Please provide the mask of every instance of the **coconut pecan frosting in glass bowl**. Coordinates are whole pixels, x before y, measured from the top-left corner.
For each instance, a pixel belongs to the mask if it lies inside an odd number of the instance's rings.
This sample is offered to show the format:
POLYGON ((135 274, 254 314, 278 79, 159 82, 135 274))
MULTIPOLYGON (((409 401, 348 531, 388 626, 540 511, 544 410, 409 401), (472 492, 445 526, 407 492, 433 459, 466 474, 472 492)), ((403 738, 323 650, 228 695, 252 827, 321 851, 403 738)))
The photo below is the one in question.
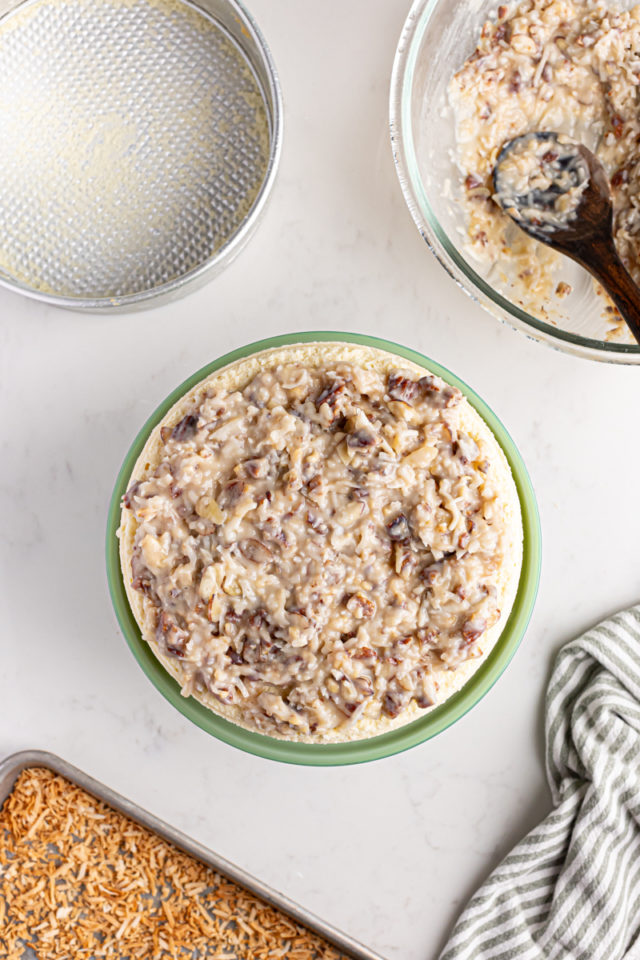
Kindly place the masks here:
MULTIPOLYGON (((568 281, 577 269, 564 257, 518 230, 493 199, 492 173, 499 151, 510 139, 535 131, 552 131, 582 142, 597 154, 611 180, 614 215, 613 233, 617 251, 636 282, 640 281, 640 119, 638 108, 638 57, 640 49, 640 4, 626 10, 600 0, 522 0, 498 5, 495 15, 484 23, 475 50, 450 80, 449 93, 455 122, 456 158, 464 184, 462 196, 471 253, 477 260, 509 273, 511 287, 522 305, 540 316, 549 315, 550 305, 572 293, 568 281)), ((604 298, 600 304, 606 340, 632 341, 631 334, 599 284, 594 282, 591 297, 597 308, 596 294, 604 298)), ((557 163, 558 146, 546 150, 549 160, 557 163)))
POLYGON ((412 362, 379 349, 343 342, 300 343, 263 351, 216 371, 185 394, 153 430, 135 466, 121 507, 120 556, 128 599, 145 641, 183 690, 221 716, 245 728, 276 738, 321 743, 369 738, 416 719, 460 689, 480 665, 500 635, 516 594, 522 559, 522 525, 518 496, 505 455, 488 427, 459 391, 412 362))

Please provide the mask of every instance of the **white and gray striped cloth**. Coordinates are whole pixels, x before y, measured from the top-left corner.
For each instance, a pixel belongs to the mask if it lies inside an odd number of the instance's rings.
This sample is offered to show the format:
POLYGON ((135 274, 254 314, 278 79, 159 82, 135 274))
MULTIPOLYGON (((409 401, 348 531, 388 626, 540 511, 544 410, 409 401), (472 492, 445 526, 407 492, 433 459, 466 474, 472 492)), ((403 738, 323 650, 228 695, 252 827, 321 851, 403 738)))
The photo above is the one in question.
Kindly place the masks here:
POLYGON ((476 893, 459 919, 440 960, 612 960, 640 958, 640 605, 609 619, 563 647, 558 656, 547 693, 546 708, 547 773, 554 804, 554 811, 518 844, 476 893))

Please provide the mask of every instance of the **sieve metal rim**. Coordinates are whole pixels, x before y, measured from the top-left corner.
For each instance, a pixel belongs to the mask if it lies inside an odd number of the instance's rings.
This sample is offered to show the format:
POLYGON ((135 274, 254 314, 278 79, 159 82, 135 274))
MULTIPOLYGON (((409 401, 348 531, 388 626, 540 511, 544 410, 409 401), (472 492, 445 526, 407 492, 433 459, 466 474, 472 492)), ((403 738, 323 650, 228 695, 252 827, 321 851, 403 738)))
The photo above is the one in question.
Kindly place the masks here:
MULTIPOLYGON (((247 215, 221 247, 217 248, 209 257, 188 271, 160 285, 118 297, 77 297, 40 290, 17 279, 0 275, 0 287, 46 304, 81 312, 108 313, 121 313, 145 309, 172 301, 202 286, 219 273, 239 254, 253 234, 263 215, 274 184, 281 156, 283 131, 283 100, 279 77, 272 54, 261 31, 252 15, 241 0, 177 0, 187 6, 197 10, 210 19, 235 42, 250 65, 264 99, 269 127, 269 154, 264 179, 247 215)), ((0 2, 0 26, 3 19, 22 7, 30 5, 33 0, 0 2)))

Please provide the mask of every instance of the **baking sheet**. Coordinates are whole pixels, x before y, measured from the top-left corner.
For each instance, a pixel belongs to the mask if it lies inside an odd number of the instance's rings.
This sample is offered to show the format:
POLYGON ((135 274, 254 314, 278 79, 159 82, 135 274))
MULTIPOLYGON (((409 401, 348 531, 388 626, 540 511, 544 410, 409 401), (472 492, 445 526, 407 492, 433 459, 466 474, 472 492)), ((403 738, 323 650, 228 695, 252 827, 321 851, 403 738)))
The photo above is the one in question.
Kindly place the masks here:
POLYGON ((154 832, 190 856, 215 870, 314 932, 354 960, 385 960, 380 956, 232 863, 143 809, 52 753, 36 750, 30 750, 13 754, 0 763, 0 805, 4 803, 21 772, 29 767, 44 767, 74 783, 95 797, 142 826, 154 832))

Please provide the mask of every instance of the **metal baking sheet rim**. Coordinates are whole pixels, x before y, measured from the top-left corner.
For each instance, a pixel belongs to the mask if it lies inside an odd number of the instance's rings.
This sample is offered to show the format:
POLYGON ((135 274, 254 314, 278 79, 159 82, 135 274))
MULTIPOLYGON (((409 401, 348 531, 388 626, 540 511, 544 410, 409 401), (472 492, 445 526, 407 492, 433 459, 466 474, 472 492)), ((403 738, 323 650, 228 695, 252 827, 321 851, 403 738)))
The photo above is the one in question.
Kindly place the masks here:
POLYGON ((218 872, 289 916, 355 960, 385 960, 381 956, 325 922, 314 914, 227 860, 62 759, 53 753, 37 750, 27 750, 12 754, 0 762, 0 807, 10 794, 20 773, 29 767, 44 767, 74 783, 96 798, 137 823, 162 837, 190 856, 218 872))
MULTIPOLYGON (((269 158, 264 180, 245 220, 227 242, 207 260, 187 273, 155 288, 120 297, 82 298, 48 293, 29 286, 16 279, 0 276, 0 287, 41 302, 81 312, 108 313, 121 313, 144 309, 173 301, 203 286, 230 264, 246 245, 261 221, 274 184, 281 156, 283 131, 283 102, 280 81, 270 49, 254 18, 240 0, 218 0, 228 10, 226 23, 220 17, 219 22, 236 40, 264 85, 263 91, 269 116, 271 129, 269 158), (238 35, 246 32, 260 59, 260 64, 254 63, 238 35)), ((0 24, 4 17, 30 1, 18 0, 8 10, 0 12, 0 24)), ((194 6, 200 6, 199 0, 194 0, 194 6)), ((206 2, 201 8, 207 13, 206 2)))

